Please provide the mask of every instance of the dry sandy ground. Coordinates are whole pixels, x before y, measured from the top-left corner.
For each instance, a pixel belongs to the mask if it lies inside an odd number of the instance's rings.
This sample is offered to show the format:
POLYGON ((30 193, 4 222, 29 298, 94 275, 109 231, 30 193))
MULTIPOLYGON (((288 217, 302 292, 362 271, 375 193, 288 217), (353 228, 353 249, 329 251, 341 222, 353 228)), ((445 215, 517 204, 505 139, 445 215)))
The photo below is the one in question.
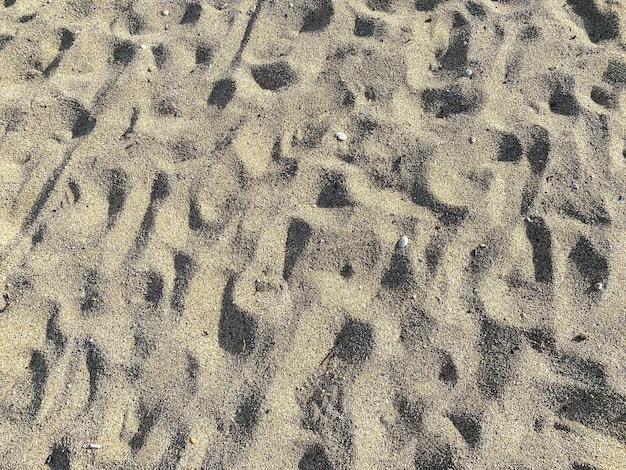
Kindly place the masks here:
POLYGON ((0 469, 626 469, 626 200, 626 76, 624 0, 416 0, 215 0, 191 3, 160 0, 3 0, 0 11, 0 469))

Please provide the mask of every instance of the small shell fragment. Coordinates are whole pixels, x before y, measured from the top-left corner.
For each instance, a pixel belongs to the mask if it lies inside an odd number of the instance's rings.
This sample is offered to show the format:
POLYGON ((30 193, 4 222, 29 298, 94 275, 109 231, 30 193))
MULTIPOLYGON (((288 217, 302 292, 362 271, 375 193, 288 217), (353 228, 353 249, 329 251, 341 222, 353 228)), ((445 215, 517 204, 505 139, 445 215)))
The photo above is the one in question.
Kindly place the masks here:
POLYGON ((99 444, 91 443, 82 447, 85 449, 96 450, 102 449, 100 448, 103 447, 99 444))
POLYGON ((473 75, 473 71, 471 69, 467 69, 463 72, 463 76, 467 78, 471 78, 473 75))
POLYGON ((400 248, 404 248, 408 245, 409 241, 408 237, 405 235, 403 236, 402 236, 398 242, 398 247, 400 248))
POLYGON ((195 445, 197 443, 197 439, 192 436, 192 437, 189 438, 189 442, 193 445, 195 445))
POLYGON ((601 291, 605 289, 604 283, 600 282, 597 282, 594 287, 597 291, 601 291))
POLYGON ((162 10, 161 13, 163 16, 168 16, 170 12, 168 11, 170 10, 162 10))
POLYGON ((343 141, 347 140, 347 136, 346 134, 341 132, 337 132, 336 134, 335 132, 335 138, 339 141, 343 141))

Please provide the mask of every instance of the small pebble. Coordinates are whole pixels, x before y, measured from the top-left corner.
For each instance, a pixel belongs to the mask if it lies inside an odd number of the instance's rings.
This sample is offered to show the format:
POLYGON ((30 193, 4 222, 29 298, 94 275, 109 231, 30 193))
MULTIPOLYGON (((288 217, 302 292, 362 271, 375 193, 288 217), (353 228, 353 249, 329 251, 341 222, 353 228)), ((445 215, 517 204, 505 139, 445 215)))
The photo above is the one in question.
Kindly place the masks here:
POLYGON ((408 245, 409 241, 408 237, 405 235, 406 236, 402 236, 398 242, 398 247, 400 248, 404 248, 408 245))
POLYGON ((618 202, 622 202, 624 200, 624 196, 620 195, 619 197, 618 195, 618 202))
POLYGON ((347 140, 347 136, 346 134, 341 132, 337 132, 336 134, 335 132, 335 138, 339 141, 343 141, 347 140))
POLYGON ((164 16, 168 16, 170 12, 168 11, 170 10, 164 10, 160 13, 164 16))
POLYGON ((474 75, 473 74, 472 70, 468 69, 467 69, 463 72, 463 76, 469 78, 470 78, 474 75))
POLYGON ((474 137, 470 137, 469 141, 472 145, 473 144, 476 142, 476 138, 474 137))
POLYGON ((604 290, 605 285, 601 282, 599 282, 594 285, 595 289, 599 291, 604 290))
POLYGON ((147 49, 148 46, 144 44, 141 44, 140 48, 141 46, 141 50, 142 48, 143 50, 147 49))
POLYGON ((190 436, 189 441, 192 445, 195 445, 197 443, 197 439, 193 437, 191 437, 190 436))
POLYGON ((578 188, 578 187, 577 183, 572 183, 572 185, 571 186, 573 190, 577 190, 578 188))

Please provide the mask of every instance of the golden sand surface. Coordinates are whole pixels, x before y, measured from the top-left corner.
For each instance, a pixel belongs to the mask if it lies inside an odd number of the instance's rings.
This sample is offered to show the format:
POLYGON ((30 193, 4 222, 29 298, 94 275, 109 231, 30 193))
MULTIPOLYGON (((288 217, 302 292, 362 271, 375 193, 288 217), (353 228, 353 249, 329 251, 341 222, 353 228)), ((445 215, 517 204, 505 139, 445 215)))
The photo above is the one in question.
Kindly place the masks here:
POLYGON ((622 0, 188 0, 1 0, 0 23, 0 469, 285 469, 318 470, 626 469, 626 52, 626 3, 622 0))

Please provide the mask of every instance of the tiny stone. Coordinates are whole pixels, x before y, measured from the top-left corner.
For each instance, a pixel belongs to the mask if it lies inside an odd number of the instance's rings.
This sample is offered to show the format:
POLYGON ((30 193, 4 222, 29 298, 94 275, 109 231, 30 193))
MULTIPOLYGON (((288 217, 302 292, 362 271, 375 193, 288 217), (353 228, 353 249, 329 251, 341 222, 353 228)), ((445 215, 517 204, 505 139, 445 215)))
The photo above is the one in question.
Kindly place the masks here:
POLYGON ((335 138, 339 141, 343 141, 347 140, 347 136, 346 134, 341 132, 337 132, 335 135, 335 138))
POLYGON ((599 291, 603 290, 605 286, 604 285, 602 282, 597 282, 594 287, 595 287, 595 289, 599 291))
POLYGON ((577 190, 578 189, 578 185, 576 183, 572 183, 572 186, 571 186, 573 190, 577 190))
POLYGON ((402 236, 398 242, 398 247, 400 248, 404 248, 408 245, 409 241, 408 237, 405 235, 406 236, 402 236))
POLYGON ((468 69, 467 69, 463 72, 463 76, 469 78, 470 78, 474 75, 473 74, 472 70, 468 69))
POLYGON ((193 437, 190 437, 189 440, 192 445, 195 445, 197 443, 197 439, 193 437))
POLYGON ((168 16, 170 12, 168 11, 170 10, 164 10, 160 13, 164 16, 168 16))
POLYGON ((143 50, 147 49, 148 46, 144 44, 141 44, 140 48, 141 46, 141 50, 142 48, 143 50))
POLYGON ((469 141, 472 145, 473 144, 476 142, 476 138, 474 137, 470 137, 469 141))
POLYGON ((620 195, 619 197, 618 195, 618 202, 622 202, 624 200, 624 196, 620 195))

